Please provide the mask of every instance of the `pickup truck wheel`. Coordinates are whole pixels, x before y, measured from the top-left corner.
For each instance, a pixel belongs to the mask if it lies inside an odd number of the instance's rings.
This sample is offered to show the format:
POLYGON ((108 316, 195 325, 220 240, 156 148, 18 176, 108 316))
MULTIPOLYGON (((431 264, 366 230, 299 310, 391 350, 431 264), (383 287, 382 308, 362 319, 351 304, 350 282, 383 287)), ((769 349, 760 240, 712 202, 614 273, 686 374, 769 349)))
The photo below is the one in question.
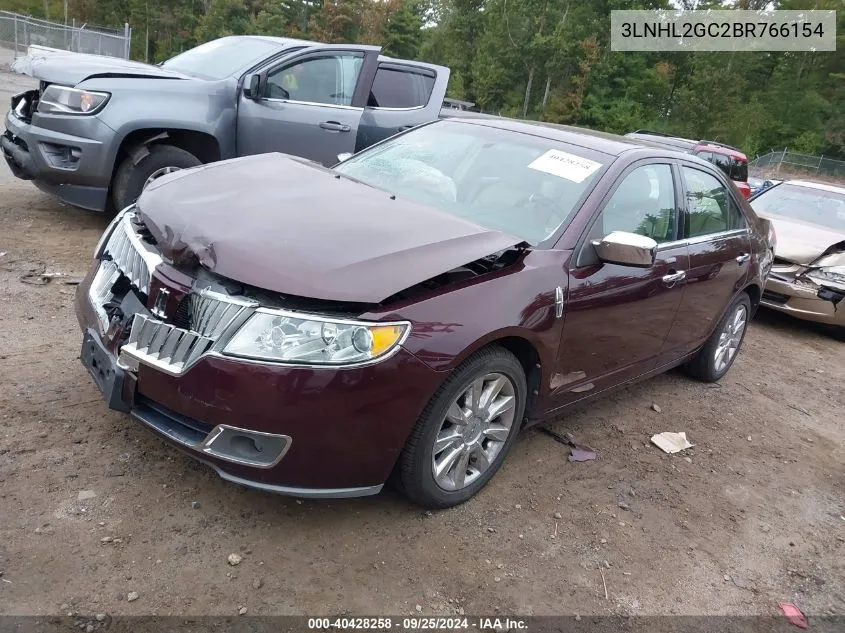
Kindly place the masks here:
POLYGON ((481 350, 462 363, 433 395, 407 440, 398 464, 397 474, 402 492, 414 502, 428 508, 446 508, 466 501, 487 483, 499 469, 518 434, 525 406, 527 389, 524 371, 518 360, 509 352, 499 347, 490 347, 481 350))
POLYGON ((195 156, 179 147, 163 144, 154 144, 147 147, 149 153, 135 165, 131 157, 125 159, 118 169, 113 182, 112 192, 115 208, 120 210, 136 201, 145 187, 153 180, 168 173, 197 166, 203 163, 195 156))

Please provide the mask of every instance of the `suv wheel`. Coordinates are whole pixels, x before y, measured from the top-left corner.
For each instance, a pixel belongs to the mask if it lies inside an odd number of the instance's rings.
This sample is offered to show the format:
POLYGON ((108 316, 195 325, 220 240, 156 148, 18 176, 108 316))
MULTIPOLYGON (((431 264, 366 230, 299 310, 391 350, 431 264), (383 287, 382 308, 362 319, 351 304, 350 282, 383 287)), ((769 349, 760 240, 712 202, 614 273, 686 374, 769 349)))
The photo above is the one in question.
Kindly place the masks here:
POLYGON ((686 366, 686 371, 694 377, 705 382, 715 382, 719 380, 727 373, 734 361, 744 338, 751 312, 751 302, 747 293, 744 292, 737 296, 728 308, 711 336, 698 353, 686 366))
POLYGON ((145 187, 157 178, 174 171, 198 166, 202 163, 197 157, 183 149, 171 145, 161 144, 154 144, 147 147, 149 153, 136 164, 129 157, 125 159, 118 169, 114 179, 112 192, 115 209, 120 210, 136 201, 145 187))
POLYGON ((490 347, 476 353, 460 365, 432 397, 413 430, 401 455, 397 474, 401 488, 412 501, 427 508, 446 508, 466 501, 485 485, 499 469, 518 434, 525 407, 527 387, 523 367, 510 352, 498 347, 490 347))

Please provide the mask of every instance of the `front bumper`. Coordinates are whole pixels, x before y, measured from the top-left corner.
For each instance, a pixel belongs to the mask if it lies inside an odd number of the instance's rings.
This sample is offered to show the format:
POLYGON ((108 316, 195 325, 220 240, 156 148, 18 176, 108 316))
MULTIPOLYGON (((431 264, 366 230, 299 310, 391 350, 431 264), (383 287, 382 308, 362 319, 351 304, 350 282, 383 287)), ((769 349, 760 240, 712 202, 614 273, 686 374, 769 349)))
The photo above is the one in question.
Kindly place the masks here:
POLYGON ((95 116, 81 117, 35 114, 30 122, 18 118, 10 110, 5 117, 5 132, 0 138, 0 149, 13 174, 19 178, 32 181, 42 190, 68 204, 92 210, 103 211, 106 207, 114 157, 113 145, 116 141, 116 133, 95 116), (73 160, 63 160, 63 156, 72 150, 73 160))
POLYGON ((761 305, 796 317, 801 319, 825 324, 845 327, 845 300, 836 301, 836 292, 828 290, 809 281, 803 281, 799 279, 789 279, 770 276, 767 282, 761 300, 761 305))
POLYGON ((100 330, 100 322, 87 298, 93 272, 79 285, 76 301, 77 316, 83 330, 86 345, 94 344, 100 351, 98 363, 105 377, 91 373, 111 408, 127 412, 167 441, 215 469, 222 478, 245 486, 302 497, 346 497, 378 494, 391 472, 418 417, 444 377, 404 350, 378 364, 350 369, 293 368, 216 356, 204 357, 181 376, 173 376, 146 365, 135 365, 123 355, 118 363, 119 349, 100 330), (251 438, 262 433, 284 443, 283 452, 272 464, 238 463, 236 446, 214 451, 214 435, 221 427, 231 429, 230 436, 251 438))

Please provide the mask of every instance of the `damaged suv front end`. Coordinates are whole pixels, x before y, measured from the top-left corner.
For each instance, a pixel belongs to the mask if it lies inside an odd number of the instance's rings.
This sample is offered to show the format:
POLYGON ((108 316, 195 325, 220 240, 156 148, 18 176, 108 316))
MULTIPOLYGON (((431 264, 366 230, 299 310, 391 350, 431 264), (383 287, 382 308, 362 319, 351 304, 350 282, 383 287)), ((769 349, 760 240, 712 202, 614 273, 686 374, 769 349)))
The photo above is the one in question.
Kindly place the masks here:
POLYGON ((753 199, 751 204, 759 216, 771 221, 778 235, 775 259, 761 301, 761 305, 810 321, 845 328, 845 219, 845 189, 827 184, 801 181, 789 181, 769 188, 753 199))

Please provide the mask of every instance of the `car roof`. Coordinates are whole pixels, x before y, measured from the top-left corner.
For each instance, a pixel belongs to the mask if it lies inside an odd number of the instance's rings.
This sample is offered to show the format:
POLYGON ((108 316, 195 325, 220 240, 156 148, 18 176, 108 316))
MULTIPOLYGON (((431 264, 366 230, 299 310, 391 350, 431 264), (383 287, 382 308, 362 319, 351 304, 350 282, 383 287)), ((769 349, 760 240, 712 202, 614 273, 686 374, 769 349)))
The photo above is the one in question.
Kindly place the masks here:
POLYGON ((747 157, 742 151, 737 148, 714 141, 706 140, 694 140, 653 131, 647 130, 639 130, 624 135, 630 138, 636 138, 644 140, 650 140, 653 138, 655 143, 674 146, 683 147, 696 151, 708 151, 729 156, 740 160, 747 161, 747 157))
POLYGON ((789 180, 782 183, 785 184, 793 185, 831 192, 841 194, 845 194, 845 187, 836 186, 830 184, 817 182, 800 180, 789 180))
POLYGON ((317 46, 323 44, 319 42, 282 37, 259 35, 232 35, 230 36, 225 36, 219 39, 246 40, 262 40, 278 44, 280 46, 300 45, 317 46))
MULTIPOLYGON (((301 47, 311 47, 332 46, 324 42, 291 38, 260 35, 235 35, 233 36, 226 36, 218 39, 249 40, 261 40, 274 43, 278 45, 280 49, 294 46, 301 47)), ((411 63, 415 66, 435 70, 439 68, 431 64, 386 56, 380 54, 378 58, 380 62, 393 62, 405 64, 411 63)), ((363 49, 377 51, 381 50, 381 46, 369 45, 354 45, 359 49, 363 49)))
POLYGON ((716 145, 705 141, 698 144, 695 149, 698 151, 708 151, 729 156, 740 160, 747 161, 747 156, 741 151, 721 145, 716 145))
POLYGON ((633 132, 625 135, 624 137, 638 139, 660 145, 674 147, 678 147, 691 150, 696 146, 697 142, 689 139, 647 132, 633 132))
POLYGON ((512 119, 490 115, 472 114, 456 111, 456 114, 441 117, 478 125, 482 125, 510 131, 544 137, 558 141, 595 150, 613 156, 618 156, 634 149, 647 149, 660 150, 664 154, 675 155, 685 158, 695 158, 685 152, 677 151, 655 142, 577 127, 545 122, 512 119))

